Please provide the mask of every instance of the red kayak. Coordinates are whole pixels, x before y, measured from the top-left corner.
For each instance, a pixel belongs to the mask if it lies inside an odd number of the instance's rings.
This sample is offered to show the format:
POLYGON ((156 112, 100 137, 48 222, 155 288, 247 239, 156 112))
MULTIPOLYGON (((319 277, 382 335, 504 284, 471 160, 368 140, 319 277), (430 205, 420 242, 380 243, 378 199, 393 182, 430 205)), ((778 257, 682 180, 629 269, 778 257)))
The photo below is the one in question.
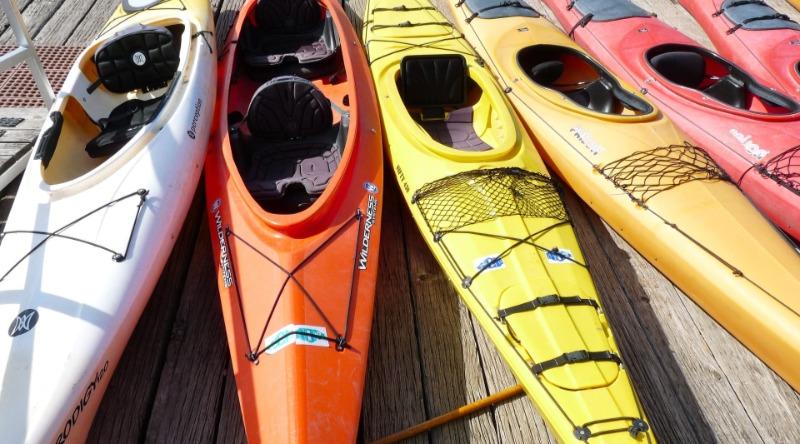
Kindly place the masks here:
POLYGON ((697 144, 703 147, 749 197, 758 208, 779 227, 796 239, 800 239, 800 104, 757 81, 744 70, 701 46, 687 36, 657 19, 654 15, 625 0, 544 0, 562 24, 581 45, 613 72, 636 85, 697 144))
POLYGON ((681 4, 698 22, 721 55, 734 62, 760 81, 800 101, 800 24, 780 13, 760 0, 679 0, 681 4))

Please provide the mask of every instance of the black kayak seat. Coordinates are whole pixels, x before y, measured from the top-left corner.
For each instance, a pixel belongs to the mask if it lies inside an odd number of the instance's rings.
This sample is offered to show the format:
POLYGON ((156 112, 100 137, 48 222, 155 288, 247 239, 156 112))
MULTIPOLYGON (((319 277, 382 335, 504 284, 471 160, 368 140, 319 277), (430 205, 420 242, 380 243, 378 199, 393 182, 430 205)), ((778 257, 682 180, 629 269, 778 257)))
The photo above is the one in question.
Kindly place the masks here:
POLYGON ((237 158, 241 159, 239 167, 246 186, 256 200, 262 202, 280 199, 291 193, 293 198, 303 200, 299 204, 310 203, 323 192, 337 168, 346 139, 349 122, 349 114, 342 111, 340 122, 334 125, 331 101, 311 82, 298 76, 280 76, 265 83, 255 92, 248 109, 245 120, 250 136, 242 141, 237 158))
MULTIPOLYGON (((576 103, 582 106, 595 111, 605 113, 611 113, 614 109, 615 100, 613 92, 613 85, 603 81, 602 79, 597 79, 580 88, 564 92, 564 94, 576 103)), ((546 87, 554 87, 556 82, 565 71, 565 66, 563 62, 559 60, 547 60, 534 65, 530 70, 530 77, 539 84, 546 87)))
MULTIPOLYGON (((95 52, 94 61, 99 77, 98 81, 108 90, 114 93, 122 94, 138 91, 149 91, 164 87, 175 77, 180 62, 179 45, 174 39, 172 33, 166 28, 139 25, 118 33, 100 46, 95 52)), ((166 94, 149 100, 131 99, 115 107, 107 118, 100 119, 99 124, 102 132, 87 144, 86 149, 89 156, 94 158, 112 155, 133 138, 140 129, 155 119, 163 104, 166 94)))
POLYGON ((244 63, 249 67, 254 77, 273 77, 283 75, 294 75, 309 78, 329 73, 336 68, 340 45, 332 17, 327 11, 323 14, 322 9, 315 0, 259 0, 255 10, 255 27, 248 23, 243 29, 240 44, 244 63))
POLYGON ((472 106, 467 106, 468 75, 466 61, 462 55, 420 55, 404 57, 401 61, 400 80, 402 84, 402 94, 404 103, 407 107, 416 108, 421 111, 414 116, 417 122, 436 141, 446 146, 465 151, 488 151, 492 147, 482 140, 474 130, 472 106))
POLYGON ((575 0, 573 7, 584 16, 592 14, 592 21, 604 22, 605 21, 612 21, 634 17, 651 17, 653 14, 641 8, 628 0, 575 0))
POLYGON ((708 96, 734 107, 746 110, 747 104, 747 86, 744 81, 731 74, 725 76, 703 89, 701 85, 706 75, 706 61, 703 55, 696 52, 676 50, 662 53, 650 58, 651 65, 662 75, 669 80, 682 86, 699 90, 708 96))
POLYGON ((726 18, 736 26, 748 30, 792 29, 796 30, 800 30, 800 24, 792 20, 787 16, 780 14, 774 9, 763 1, 751 0, 747 2, 740 0, 725 0, 722 4, 720 8, 726 18))
POLYGON ((479 18, 484 19, 488 19, 510 17, 520 16, 537 18, 542 15, 523 0, 464 0, 468 9, 479 18))

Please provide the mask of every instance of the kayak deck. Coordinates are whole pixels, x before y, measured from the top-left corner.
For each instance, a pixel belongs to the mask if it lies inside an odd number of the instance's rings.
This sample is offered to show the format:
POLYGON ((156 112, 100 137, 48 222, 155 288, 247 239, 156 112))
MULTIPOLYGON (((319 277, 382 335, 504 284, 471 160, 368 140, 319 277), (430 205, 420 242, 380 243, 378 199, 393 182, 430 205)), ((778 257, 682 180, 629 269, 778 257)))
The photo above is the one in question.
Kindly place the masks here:
MULTIPOLYGON (((660 436, 676 442, 719 440, 723 442, 800 441, 795 423, 800 422, 800 399, 789 388, 608 229, 591 211, 573 197, 567 200, 576 230, 606 306, 611 323, 649 417, 660 436)), ((116 437, 142 437, 163 441, 243 442, 243 433, 213 277, 211 251, 201 203, 194 204, 163 277, 134 334, 97 417, 90 442, 111 442, 116 437)), ((407 214, 401 212, 395 183, 387 179, 381 266, 386 271, 379 282, 368 380, 364 399, 363 438, 368 442, 514 384, 514 380, 477 325, 473 325, 407 214)), ((413 442, 549 442, 546 430, 529 401, 524 398, 436 431, 413 442)), ((61 44, 56 34, 83 33, 91 39, 91 17, 97 14, 99 27, 111 11, 98 5, 89 14, 90 23, 79 26, 77 13, 68 23, 34 19, 44 25, 39 37, 44 44, 61 44)), ((697 31, 683 10, 669 2, 650 1, 648 6, 683 31, 697 31)), ((65 1, 62 9, 91 7, 83 1, 65 1)), ((0 198, 0 225, 10 204, 10 198, 0 198)), ((350 0, 351 9, 359 14, 365 8, 362 0, 350 0)), ((222 12, 237 8, 236 2, 223 1, 222 12)))

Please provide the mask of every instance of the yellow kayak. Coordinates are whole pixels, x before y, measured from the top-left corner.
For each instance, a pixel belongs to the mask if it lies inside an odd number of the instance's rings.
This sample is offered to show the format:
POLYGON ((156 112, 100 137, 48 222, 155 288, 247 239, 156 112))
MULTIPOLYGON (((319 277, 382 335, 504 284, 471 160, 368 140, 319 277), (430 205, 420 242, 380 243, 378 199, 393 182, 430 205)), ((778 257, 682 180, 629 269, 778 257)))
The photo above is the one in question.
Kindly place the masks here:
POLYGON ((551 165, 594 210, 649 261, 790 384, 800 390, 800 259, 794 247, 758 212, 703 150, 691 145, 679 131, 643 97, 612 76, 554 26, 529 7, 506 8, 500 0, 468 0, 459 6, 449 0, 456 24, 495 73, 526 125, 541 143, 542 152, 551 165))
POLYGON ((561 442, 579 442, 591 438, 593 443, 655 442, 637 399, 597 295, 562 201, 541 159, 489 70, 480 64, 474 52, 430 2, 422 0, 372 0, 368 3, 363 38, 376 84, 390 160, 405 199, 430 248, 458 290, 466 305, 478 320, 561 442))

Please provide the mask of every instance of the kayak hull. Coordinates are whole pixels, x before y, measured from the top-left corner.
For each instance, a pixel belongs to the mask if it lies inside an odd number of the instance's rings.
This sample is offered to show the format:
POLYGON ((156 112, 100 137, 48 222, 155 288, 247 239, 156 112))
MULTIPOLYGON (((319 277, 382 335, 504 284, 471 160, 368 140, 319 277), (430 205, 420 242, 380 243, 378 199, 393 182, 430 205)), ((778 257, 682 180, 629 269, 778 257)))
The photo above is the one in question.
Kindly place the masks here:
POLYGON ((585 351, 619 354, 572 228, 543 163, 494 78, 462 38, 426 0, 371 0, 367 7, 363 36, 379 96, 388 156, 405 201, 430 250, 457 290, 460 297, 494 344, 560 442, 576 442, 579 436, 591 436, 592 442, 650 442, 654 441, 624 365, 598 358, 542 370, 553 357, 570 353, 577 358, 585 351), (472 127, 491 147, 483 151, 463 151, 436 140, 406 106, 400 88, 404 57, 437 57, 463 54, 470 83, 480 90, 480 98, 472 107, 475 116, 491 115, 490 120, 476 119, 472 127), (554 297, 581 297, 579 305, 560 304, 507 314, 507 309, 536 300, 542 304, 559 300, 554 297), (524 191, 538 187, 548 197, 533 198, 524 191), (505 205, 512 194, 517 204, 505 205), (402 23, 423 23, 411 27, 402 23), (600 432, 617 430, 605 435, 600 432))
MULTIPOLYGON (((0 322, 10 329, 0 340, 0 416, 1 442, 84 442, 105 390, 127 342, 167 260, 191 202, 201 172, 212 111, 215 59, 213 41, 194 41, 186 47, 184 71, 157 121, 142 130, 121 150, 88 173, 61 183, 47 183, 47 172, 57 160, 59 146, 49 168, 44 168, 41 159, 34 157, 29 161, 8 219, 0 248, 0 273, 6 273, 0 281, 0 322), (198 129, 189 136, 193 119, 198 129)), ((180 23, 184 28, 184 41, 192 41, 191 33, 201 30, 214 31, 210 9, 202 2, 187 2, 188 10, 178 15, 151 11, 138 12, 136 20, 104 33, 78 59, 81 65, 107 37, 133 23, 180 23)), ((85 95, 80 67, 73 67, 52 109, 68 112, 73 96, 85 95)), ((111 20, 126 15, 118 10, 111 20)), ((72 137, 64 129, 60 137, 72 137)), ((42 136, 32 151, 38 151, 42 136)), ((43 134, 53 123, 46 122, 43 134)))
POLYGON ((257 3, 253 0, 245 3, 229 36, 218 70, 216 129, 211 138, 205 169, 207 206, 219 291, 239 400, 249 443, 355 442, 357 437, 371 330, 379 247, 383 185, 381 130, 372 83, 359 81, 370 76, 362 50, 345 13, 337 2, 321 2, 332 18, 342 45, 342 68, 336 77, 346 76, 346 81, 314 82, 336 106, 349 112, 350 125, 341 161, 325 190, 310 207, 291 214, 272 213, 263 209, 248 191, 233 156, 228 114, 245 109, 257 84, 238 68, 237 42, 257 3), (331 338, 304 336, 308 332, 331 338))
MULTIPOLYGON (((644 52, 658 42, 668 41, 683 44, 694 44, 689 39, 652 18, 631 18, 608 22, 591 23, 575 32, 576 40, 609 69, 639 88, 646 88, 648 97, 678 124, 692 122, 687 128, 689 138, 705 149, 730 176, 732 181, 686 183, 654 197, 643 207, 621 205, 625 197, 611 197, 614 189, 598 175, 574 169, 578 161, 569 150, 545 149, 554 166, 583 199, 646 258, 730 332, 795 388, 800 387, 800 376, 794 364, 800 354, 800 338, 797 334, 800 323, 800 259, 794 246, 769 224, 733 186, 737 181, 759 207, 779 221, 784 214, 795 214, 795 206, 782 204, 783 195, 770 188, 769 193, 762 191, 759 174, 733 163, 734 156, 722 153, 719 143, 714 144, 710 137, 688 131, 692 127, 716 128, 716 135, 732 134, 729 124, 739 128, 739 120, 722 121, 723 115, 708 107, 708 118, 701 116, 689 99, 679 99, 645 67, 644 52)), ((627 150, 635 150, 655 144, 681 143, 685 136, 665 122, 633 135, 627 150)), ((561 0, 546 0, 565 28, 569 28, 577 19, 561 0)), ((534 131, 544 122, 553 121, 537 109, 516 103, 534 131)), ((621 128, 610 133, 598 127, 590 134, 603 147, 618 145, 621 128)), ((793 128, 794 122, 777 124, 770 130, 780 133, 782 128, 793 128)), ((600 168, 609 161, 597 156, 593 169, 600 168)), ((795 230, 793 218, 784 228, 795 230)), ((752 133, 745 133, 741 138, 746 142, 752 133)))

